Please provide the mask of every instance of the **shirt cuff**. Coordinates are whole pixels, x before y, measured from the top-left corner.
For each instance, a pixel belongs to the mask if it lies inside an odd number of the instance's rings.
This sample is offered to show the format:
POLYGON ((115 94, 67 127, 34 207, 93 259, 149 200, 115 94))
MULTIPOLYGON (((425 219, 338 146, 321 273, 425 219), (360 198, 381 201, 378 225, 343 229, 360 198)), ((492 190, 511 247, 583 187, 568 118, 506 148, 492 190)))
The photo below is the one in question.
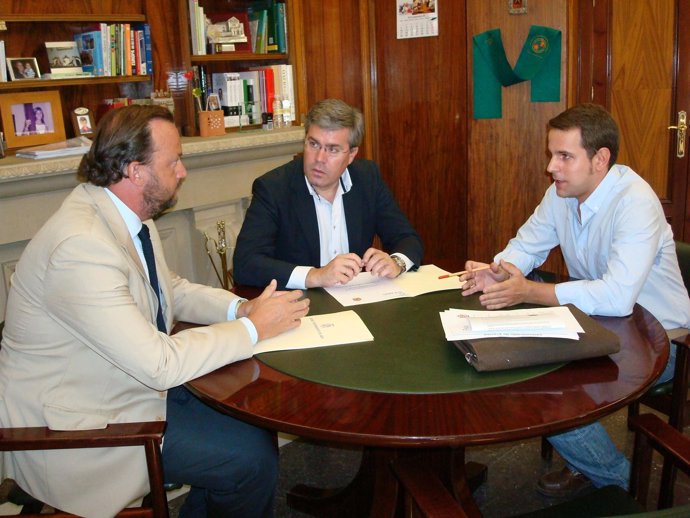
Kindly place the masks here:
POLYGON ((306 279, 308 274, 312 267, 308 266, 298 266, 294 268, 286 285, 286 288, 291 289, 306 289, 306 279))
POLYGON ((237 297, 232 300, 229 305, 227 315, 227 320, 236 320, 237 307, 240 303, 247 302, 246 298, 237 297))
POLYGON ((240 303, 247 302, 247 299, 239 297, 237 297, 229 304, 227 316, 227 320, 231 321, 232 320, 237 320, 243 324, 246 328, 250 336, 253 346, 258 342, 258 333, 252 321, 248 317, 243 317, 236 319, 236 314, 237 308, 240 303))
POLYGON ((248 317, 242 317, 237 320, 245 326, 250 336, 253 346, 258 342, 258 333, 253 323, 248 317))

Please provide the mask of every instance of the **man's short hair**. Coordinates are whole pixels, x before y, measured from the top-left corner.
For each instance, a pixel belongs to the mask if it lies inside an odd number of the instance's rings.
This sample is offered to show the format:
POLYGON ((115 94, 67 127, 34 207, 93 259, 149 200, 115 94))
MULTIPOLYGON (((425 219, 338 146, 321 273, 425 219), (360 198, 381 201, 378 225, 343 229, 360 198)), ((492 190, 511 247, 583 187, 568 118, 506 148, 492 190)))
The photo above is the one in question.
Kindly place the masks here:
POLYGON ((615 121, 607 110, 598 104, 584 103, 569 108, 549 121, 548 128, 562 130, 580 129, 581 135, 581 144, 586 151, 590 160, 598 150, 604 147, 609 149, 610 155, 608 167, 612 167, 616 162, 619 149, 619 130, 615 121))
POLYGON ((364 123, 363 116, 360 110, 347 104, 343 101, 338 99, 325 99, 314 104, 308 113, 305 120, 305 130, 307 133, 312 124, 320 128, 328 130, 349 129, 349 134, 348 143, 351 148, 358 147, 361 143, 364 132, 364 123))
POLYGON ((153 144, 149 122, 158 119, 168 121, 174 124, 174 118, 171 112, 165 107, 154 105, 131 105, 109 111, 101 120, 96 130, 90 150, 82 158, 77 173, 80 180, 88 182, 98 186, 107 187, 120 181, 126 174, 126 168, 129 163, 136 161, 146 164, 150 163, 153 151, 153 144))

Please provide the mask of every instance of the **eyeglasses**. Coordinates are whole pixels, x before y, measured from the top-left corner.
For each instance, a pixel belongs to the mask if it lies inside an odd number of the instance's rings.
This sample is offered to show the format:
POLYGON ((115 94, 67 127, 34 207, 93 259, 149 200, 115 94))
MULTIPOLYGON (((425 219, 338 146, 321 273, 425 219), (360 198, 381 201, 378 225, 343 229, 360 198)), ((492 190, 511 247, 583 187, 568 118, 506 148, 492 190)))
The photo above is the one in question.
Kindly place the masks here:
POLYGON ((343 150, 340 146, 336 145, 327 145, 323 146, 318 142, 310 138, 305 138, 305 148, 315 152, 319 152, 323 148, 329 157, 335 157, 340 154, 349 152, 350 148, 343 150))

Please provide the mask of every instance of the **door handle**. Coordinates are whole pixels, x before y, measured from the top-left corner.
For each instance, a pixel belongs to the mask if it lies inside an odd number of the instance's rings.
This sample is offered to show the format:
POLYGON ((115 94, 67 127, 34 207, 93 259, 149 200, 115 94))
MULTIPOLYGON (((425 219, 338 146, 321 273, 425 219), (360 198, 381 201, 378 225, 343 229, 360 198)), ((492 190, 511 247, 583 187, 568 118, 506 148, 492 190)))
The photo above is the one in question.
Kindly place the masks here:
POLYGON ((676 150, 676 156, 679 158, 683 158, 685 154, 685 145, 687 126, 687 115, 685 111, 678 111, 678 121, 677 126, 669 126, 668 129, 677 129, 676 150))

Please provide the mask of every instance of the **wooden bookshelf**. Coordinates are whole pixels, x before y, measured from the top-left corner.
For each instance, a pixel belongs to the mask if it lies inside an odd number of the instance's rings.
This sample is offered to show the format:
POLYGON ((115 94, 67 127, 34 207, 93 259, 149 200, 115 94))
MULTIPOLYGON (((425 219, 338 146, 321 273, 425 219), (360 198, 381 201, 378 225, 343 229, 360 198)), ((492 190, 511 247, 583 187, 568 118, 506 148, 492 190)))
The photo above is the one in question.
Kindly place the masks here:
MULTIPOLYGON (((301 39, 295 31, 299 26, 300 0, 286 0, 289 52, 281 54, 228 53, 199 56, 191 55, 188 0, 174 0, 162 3, 158 0, 87 0, 59 2, 52 0, 6 0, 0 3, 0 39, 5 41, 6 57, 36 57, 41 73, 50 71, 44 46, 45 41, 71 41, 75 34, 91 30, 96 23, 148 23, 151 30, 153 70, 149 75, 28 80, 0 83, 0 94, 31 90, 59 89, 68 138, 73 136, 69 116, 70 110, 83 105, 95 113, 103 99, 125 96, 127 91, 134 90, 138 92, 162 90, 171 92, 175 105, 175 120, 183 135, 196 136, 196 116, 190 82, 186 79, 194 64, 208 66, 209 72, 234 71, 269 63, 293 63, 296 97, 303 100, 305 92, 304 88, 301 39)), ((208 12, 220 12, 246 10, 251 3, 246 0, 199 0, 208 12)), ((295 105, 300 114, 299 102, 295 105)))

